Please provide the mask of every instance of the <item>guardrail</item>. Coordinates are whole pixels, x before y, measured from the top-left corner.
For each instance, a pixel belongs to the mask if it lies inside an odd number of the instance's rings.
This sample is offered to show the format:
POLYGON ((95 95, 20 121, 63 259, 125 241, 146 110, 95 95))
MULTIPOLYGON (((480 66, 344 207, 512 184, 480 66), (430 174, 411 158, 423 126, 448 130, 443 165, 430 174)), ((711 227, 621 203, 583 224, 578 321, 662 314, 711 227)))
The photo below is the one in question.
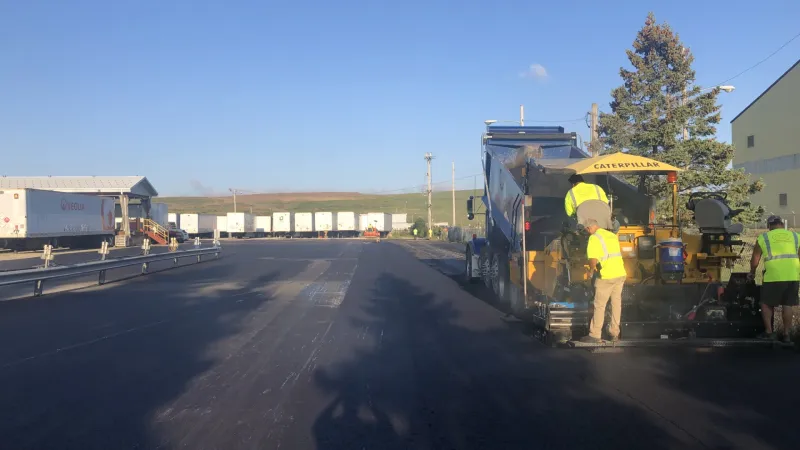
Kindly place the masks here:
POLYGON ((51 266, 47 263, 52 257, 46 248, 43 258, 46 263, 44 268, 26 269, 0 272, 0 287, 29 283, 34 283, 34 296, 42 296, 44 281, 86 275, 97 272, 99 286, 105 283, 106 272, 110 270, 141 265, 143 275, 148 273, 149 264, 160 261, 173 260, 174 265, 178 264, 179 259, 191 257, 196 257, 198 263, 202 262, 202 256, 211 255, 218 258, 223 248, 216 242, 213 247, 199 248, 155 254, 149 254, 149 243, 143 245, 144 255, 114 259, 105 259, 107 252, 107 246, 100 250, 101 260, 62 266, 51 266))

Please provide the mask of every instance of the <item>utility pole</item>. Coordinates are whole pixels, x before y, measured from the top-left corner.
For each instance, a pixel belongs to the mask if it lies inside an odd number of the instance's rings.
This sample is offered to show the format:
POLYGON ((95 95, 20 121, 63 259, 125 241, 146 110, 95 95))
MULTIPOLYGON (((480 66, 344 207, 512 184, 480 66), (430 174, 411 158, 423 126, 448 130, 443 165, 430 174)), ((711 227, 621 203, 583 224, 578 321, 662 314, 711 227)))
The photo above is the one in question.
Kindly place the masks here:
POLYGON ((427 165, 427 194, 428 198, 427 202, 428 228, 428 236, 430 237, 432 234, 432 190, 431 167, 431 162, 433 158, 432 153, 428 152, 425 154, 425 158, 427 165))
POLYGON ((597 153, 595 141, 597 140, 598 114, 598 106, 596 103, 592 103, 592 106, 590 116, 590 132, 591 138, 590 143, 590 147, 592 150, 592 156, 597 156, 597 153))
POLYGON ((237 212, 236 193, 236 189, 229 188, 229 191, 231 191, 233 195, 233 201, 234 209, 234 213, 237 212))
POLYGON ((452 162, 452 226, 455 227, 456 225, 456 210, 455 189, 455 171, 454 162, 452 162))
POLYGON ((520 105, 520 126, 524 126, 524 105, 520 105))

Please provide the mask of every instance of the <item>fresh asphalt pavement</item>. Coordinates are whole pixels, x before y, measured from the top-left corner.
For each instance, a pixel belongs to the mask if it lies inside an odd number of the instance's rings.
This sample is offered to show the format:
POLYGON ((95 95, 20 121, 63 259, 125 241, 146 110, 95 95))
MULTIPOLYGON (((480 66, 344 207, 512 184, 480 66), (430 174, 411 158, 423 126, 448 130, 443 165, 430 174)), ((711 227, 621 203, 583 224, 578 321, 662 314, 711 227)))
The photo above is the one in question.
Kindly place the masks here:
POLYGON ((704 448, 795 449, 800 439, 797 421, 799 356, 787 349, 705 353, 646 351, 605 354, 545 348, 529 337, 524 327, 483 300, 480 290, 466 289, 440 268, 459 267, 457 247, 425 242, 291 240, 227 243, 223 258, 90 289, 0 303, 0 449, 171 449, 465 449, 596 448, 631 449, 704 448))

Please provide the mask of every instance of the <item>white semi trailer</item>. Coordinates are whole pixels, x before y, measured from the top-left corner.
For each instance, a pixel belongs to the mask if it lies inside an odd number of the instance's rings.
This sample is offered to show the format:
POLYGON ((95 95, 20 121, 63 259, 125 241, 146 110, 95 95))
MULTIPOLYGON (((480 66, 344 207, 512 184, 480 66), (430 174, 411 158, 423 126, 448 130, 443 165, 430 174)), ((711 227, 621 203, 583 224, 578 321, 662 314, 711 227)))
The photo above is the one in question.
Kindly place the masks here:
MULTIPOLYGON (((366 226, 367 225, 372 225, 380 234, 382 238, 389 234, 392 230, 392 215, 388 213, 368 213, 366 218, 367 222, 366 226)), ((367 228, 363 225, 362 223, 362 227, 367 228)))
POLYGON ((207 238, 213 236, 213 232, 216 227, 216 216, 211 214, 180 214, 180 228, 187 232, 190 237, 203 237, 207 238))
POLYGON ((250 237, 254 237, 256 233, 256 217, 252 214, 241 212, 229 212, 227 215, 227 227, 229 235, 236 238, 250 237))
POLYGON ((336 228, 336 213, 332 212, 314 212, 314 231, 319 236, 327 236, 332 237, 336 228))
POLYGON ((272 216, 256 216, 256 235, 260 237, 264 237, 272 233, 272 216))
POLYGON ((291 237, 295 227, 295 217, 294 213, 288 212, 274 212, 272 218, 273 235, 281 237, 291 237))
POLYGON ((336 217, 336 234, 340 237, 356 237, 359 233, 358 219, 359 215, 354 212, 340 212, 335 213, 336 217))
POLYGON ((224 216, 217 216, 216 221, 216 226, 220 233, 220 237, 226 236, 228 235, 227 224, 227 219, 228 221, 227 215, 222 215, 224 216))
POLYGON ((33 250, 42 249, 45 244, 55 247, 86 248, 99 247, 104 240, 113 246, 115 231, 115 202, 113 198, 35 189, 7 189, 0 192, 0 247, 18 250, 33 250))
POLYGON ((301 237, 312 237, 314 234, 314 214, 310 212, 298 212, 294 214, 294 235, 301 237))

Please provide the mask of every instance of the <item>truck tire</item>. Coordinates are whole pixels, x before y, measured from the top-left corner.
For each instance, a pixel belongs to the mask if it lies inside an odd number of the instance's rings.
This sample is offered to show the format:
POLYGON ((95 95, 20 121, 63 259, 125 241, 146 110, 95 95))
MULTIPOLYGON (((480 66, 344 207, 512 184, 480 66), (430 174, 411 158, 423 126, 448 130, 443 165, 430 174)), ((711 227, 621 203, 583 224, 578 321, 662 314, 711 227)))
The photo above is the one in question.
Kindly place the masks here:
POLYGON ((492 290, 491 275, 491 262, 493 253, 490 246, 484 246, 481 250, 479 258, 480 263, 481 267, 480 270, 481 274, 481 278, 485 287, 492 290))
POLYGON ((509 304, 509 291, 508 287, 509 281, 509 275, 508 264, 499 252, 493 252, 492 259, 492 287, 496 297, 499 302, 504 305, 509 304))

